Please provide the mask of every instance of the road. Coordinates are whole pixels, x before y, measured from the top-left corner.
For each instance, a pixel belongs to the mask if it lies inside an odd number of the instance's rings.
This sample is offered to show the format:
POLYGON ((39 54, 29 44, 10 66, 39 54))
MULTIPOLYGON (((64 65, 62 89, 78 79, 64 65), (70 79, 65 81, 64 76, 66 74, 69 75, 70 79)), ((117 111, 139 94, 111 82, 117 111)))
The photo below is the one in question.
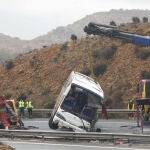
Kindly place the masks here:
POLYGON ((149 150, 148 146, 147 148, 146 148, 128 147, 125 145, 116 146, 112 145, 111 146, 103 145, 104 144, 100 145, 93 144, 89 145, 91 144, 80 144, 68 143, 60 144, 59 142, 57 143, 45 143, 29 142, 13 141, 4 141, 4 143, 9 145, 10 146, 14 148, 16 148, 16 150, 28 150, 26 149, 31 150, 82 150, 80 149, 85 150, 92 150, 90 149, 95 150, 149 150))
MULTIPOLYGON (((100 128, 102 131, 102 133, 138 133, 136 134, 142 133, 142 129, 141 127, 137 127, 137 123, 136 120, 132 120, 118 119, 111 119, 105 120, 107 119, 101 119, 100 121, 99 119, 95 126, 98 128, 100 128)), ((41 118, 39 119, 24 119, 23 121, 26 127, 27 126, 34 126, 39 128, 38 130, 41 130, 51 131, 51 130, 48 125, 48 118, 41 118)), ((150 126, 144 126, 143 129, 143 134, 150 134, 150 126)), ((37 130, 35 127, 35 129, 29 129, 32 130, 37 130)), ((59 130, 61 130, 60 128, 59 130)))
MULTIPOLYGON (((122 144, 116 147, 117 146, 112 143, 103 143, 101 144, 100 142, 96 143, 83 143, 79 141, 74 143, 70 143, 59 141, 51 141, 48 143, 47 143, 44 141, 40 143, 37 140, 28 142, 26 141, 17 141, 4 139, 3 141, 1 138, 1 142, 3 142, 15 148, 17 149, 15 150, 28 150, 26 149, 33 150, 58 150, 81 150, 79 149, 86 150, 91 150, 89 149, 96 150, 103 150, 103 149, 107 150, 111 150, 115 149, 120 150, 135 150, 133 149, 140 150, 144 150, 143 148, 140 149, 134 148, 138 146, 135 144, 131 147, 128 145, 122 144)), ((103 134, 104 133, 132 133, 141 134, 142 132, 142 128, 137 126, 136 120, 113 119, 108 119, 110 120, 101 119, 103 120, 99 120, 96 124, 96 127, 101 128, 103 134)), ((26 127, 27 126, 37 127, 39 128, 30 128, 30 130, 53 131, 49 128, 48 123, 48 118, 40 118, 38 119, 24 119, 23 121, 26 127)), ((150 134, 150 127, 144 126, 143 131, 144 134, 150 134)), ((146 150, 150 148, 145 148, 145 150, 146 150)), ((148 144, 147 147, 150 147, 148 144)), ((61 130, 60 128, 59 131, 61 130)))

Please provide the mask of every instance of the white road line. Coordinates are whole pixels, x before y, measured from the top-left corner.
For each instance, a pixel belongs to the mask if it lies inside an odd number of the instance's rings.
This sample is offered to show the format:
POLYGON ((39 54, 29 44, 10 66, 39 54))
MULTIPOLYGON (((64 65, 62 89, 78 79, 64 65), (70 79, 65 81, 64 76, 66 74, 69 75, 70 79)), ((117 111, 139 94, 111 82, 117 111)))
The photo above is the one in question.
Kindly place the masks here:
MULTIPOLYGON (((63 146, 70 147, 70 146, 75 147, 79 147, 83 148, 81 147, 88 148, 96 148, 111 149, 126 150, 135 150, 135 148, 120 147, 116 147, 102 146, 94 146, 90 145, 92 146, 88 145, 79 145, 65 144, 57 144, 53 143, 55 144, 49 143, 39 143, 33 142, 35 143, 31 142, 20 142, 14 141, 16 142, 10 141, 0 141, 3 143, 7 143, 9 146, 9 143, 18 144, 25 144, 36 145, 40 145, 55 146, 63 146)), ((143 149, 139 148, 136 148, 136 150, 148 150, 150 149, 145 149, 141 148, 143 149)))

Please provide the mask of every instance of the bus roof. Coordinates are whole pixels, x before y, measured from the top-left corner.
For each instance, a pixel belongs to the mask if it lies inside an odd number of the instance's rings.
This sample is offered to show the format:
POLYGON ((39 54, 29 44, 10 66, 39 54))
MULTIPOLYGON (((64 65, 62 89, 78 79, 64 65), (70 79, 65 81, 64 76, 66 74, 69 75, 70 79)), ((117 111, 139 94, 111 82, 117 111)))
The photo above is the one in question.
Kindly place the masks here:
POLYGON ((89 90, 90 91, 94 92, 95 93, 101 97, 104 98, 104 93, 100 85, 100 84, 95 82, 94 79, 91 78, 78 72, 76 72, 72 71, 70 75, 70 77, 71 77, 73 81, 71 82, 82 87, 89 90))

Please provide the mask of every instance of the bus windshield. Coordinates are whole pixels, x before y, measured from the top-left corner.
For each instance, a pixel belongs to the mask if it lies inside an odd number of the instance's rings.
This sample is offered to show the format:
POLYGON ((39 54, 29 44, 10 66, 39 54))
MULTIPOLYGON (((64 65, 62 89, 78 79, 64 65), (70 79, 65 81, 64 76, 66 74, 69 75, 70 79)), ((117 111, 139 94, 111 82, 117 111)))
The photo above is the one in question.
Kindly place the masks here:
MULTIPOLYGON (((76 116, 80 115, 80 116, 82 115, 90 117, 89 116, 93 114, 89 114, 94 112, 90 112, 93 111, 94 111, 95 114, 96 113, 95 111, 99 108, 100 108, 101 102, 101 97, 92 92, 81 88, 75 87, 75 89, 73 90, 71 89, 66 97, 63 102, 61 106, 61 109, 65 110, 65 111, 78 115, 76 116)), ((90 116, 92 117, 94 116, 90 116)))

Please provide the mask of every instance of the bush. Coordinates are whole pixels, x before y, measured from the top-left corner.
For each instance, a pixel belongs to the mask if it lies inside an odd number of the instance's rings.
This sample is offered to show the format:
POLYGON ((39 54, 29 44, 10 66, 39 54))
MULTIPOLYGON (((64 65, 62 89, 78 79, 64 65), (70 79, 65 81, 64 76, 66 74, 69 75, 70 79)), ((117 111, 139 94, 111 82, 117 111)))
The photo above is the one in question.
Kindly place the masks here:
POLYGON ((70 60, 70 64, 75 65, 77 61, 75 57, 72 57, 70 60))
POLYGON ((99 54, 100 59, 101 58, 108 59, 112 58, 112 57, 114 54, 116 50, 116 47, 112 46, 113 47, 107 47, 102 50, 101 51, 99 54))
POLYGON ((124 106, 122 99, 123 93, 122 91, 118 90, 116 91, 114 91, 111 97, 112 101, 112 108, 123 108, 124 106))
POLYGON ((74 34, 71 35, 71 40, 74 41, 78 40, 77 39, 77 36, 74 34))
POLYGON ((67 42, 63 44, 62 43, 61 50, 67 50, 67 42))
POLYGON ((35 65, 36 61, 34 57, 33 58, 29 60, 30 66, 33 67, 35 65))
POLYGON ((25 93, 21 93, 18 97, 17 99, 18 101, 21 100, 25 100, 27 97, 25 93))
POLYGON ((137 56, 138 57, 142 59, 147 59, 150 55, 150 51, 149 53, 148 49, 144 49, 146 48, 142 49, 137 48, 136 47, 135 52, 137 56))
POLYGON ((33 93, 32 89, 29 89, 28 91, 28 95, 31 95, 33 93))
POLYGON ((142 59, 145 59, 149 57, 150 56, 150 52, 148 51, 142 51, 139 53, 139 57, 142 59))
POLYGON ((114 44, 111 45, 111 46, 98 50, 96 50, 92 51, 92 56, 95 58, 101 58, 108 59, 112 58, 112 57, 116 51, 117 50, 117 46, 114 44))
POLYGON ((42 95, 47 95, 51 90, 51 88, 49 87, 42 89, 41 94, 42 95))
POLYGON ((137 17, 133 17, 132 19, 133 23, 137 24, 140 23, 140 19, 137 17))
POLYGON ((116 21, 112 21, 111 20, 110 25, 115 26, 116 26, 118 25, 114 22, 116 21))
POLYGON ((148 17, 143 17, 143 23, 148 23, 148 17))
POLYGON ((5 97, 6 99, 10 99, 12 95, 13 94, 8 93, 4 95, 6 96, 5 97))
POLYGON ((56 102, 54 101, 52 101, 49 106, 50 109, 53 109, 56 102))
POLYGON ((87 68, 85 68, 81 71, 80 72, 85 75, 89 76, 91 74, 91 70, 90 69, 86 67, 87 68))
POLYGON ((93 71, 94 75, 98 77, 99 75, 104 73, 106 71, 107 67, 107 65, 105 64, 96 64, 95 66, 94 64, 93 71))
POLYGON ((150 79, 150 72, 149 72, 145 70, 141 72, 141 78, 144 79, 150 79))
POLYGON ((9 70, 14 67, 13 61, 10 60, 6 62, 6 69, 9 70))
POLYGON ((92 55, 94 58, 98 58, 99 56, 100 50, 94 50, 93 52, 92 50, 92 55))

